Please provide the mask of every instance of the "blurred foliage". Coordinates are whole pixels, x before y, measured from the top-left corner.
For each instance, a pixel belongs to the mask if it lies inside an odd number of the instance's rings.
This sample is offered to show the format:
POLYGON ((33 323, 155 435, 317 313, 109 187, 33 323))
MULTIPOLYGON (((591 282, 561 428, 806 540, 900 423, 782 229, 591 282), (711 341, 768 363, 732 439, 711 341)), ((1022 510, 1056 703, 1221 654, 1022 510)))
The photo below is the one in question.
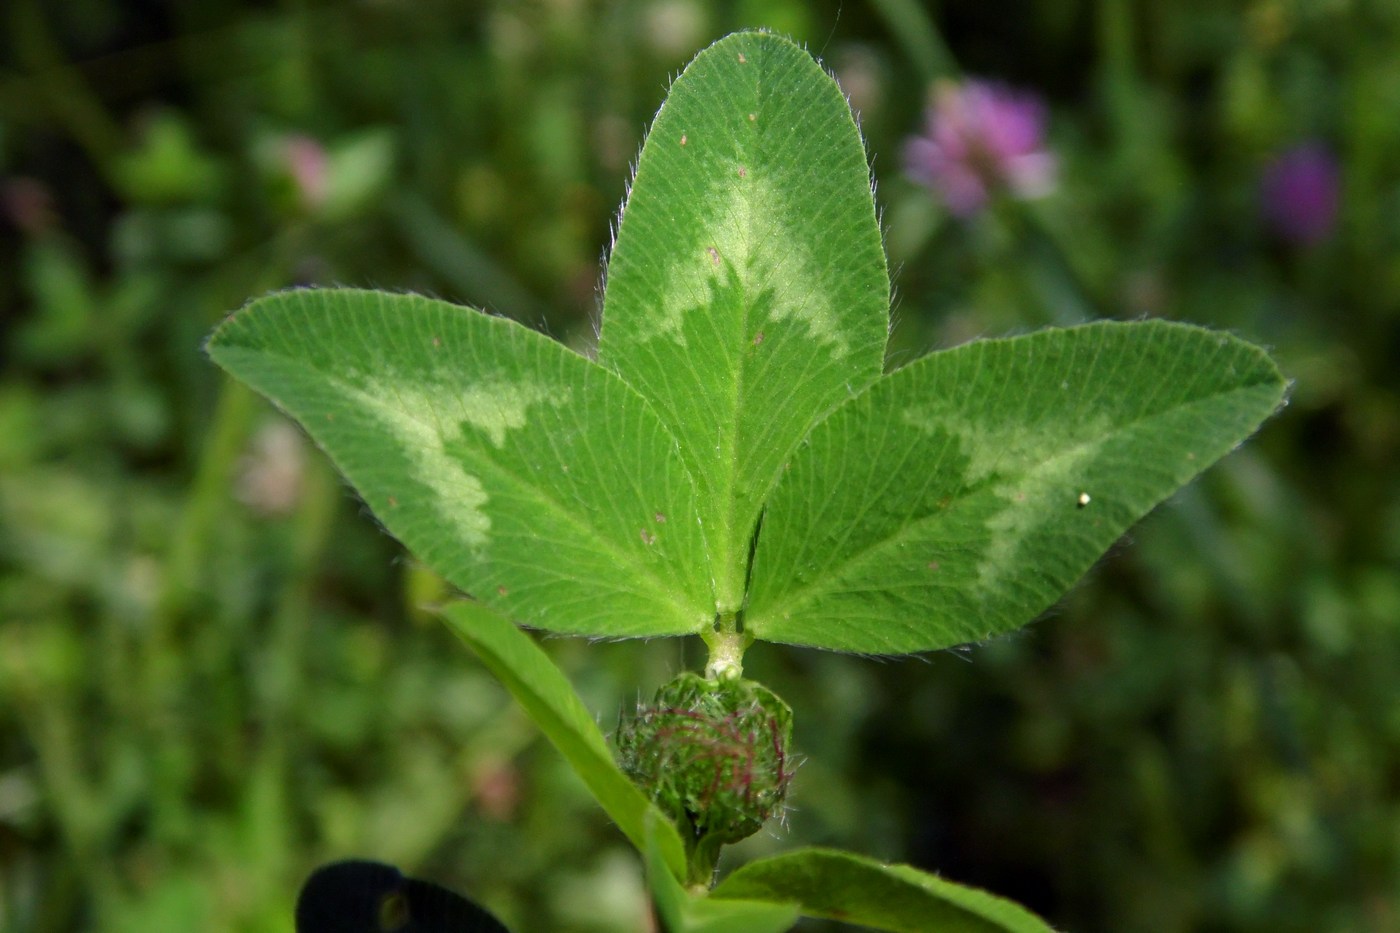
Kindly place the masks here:
MULTIPOLYGON (((792 704, 802 765, 785 825, 738 846, 732 858, 817 842, 905 861, 1012 896, 1072 931, 1385 931, 1400 927, 1400 159, 1400 6, 1386 0, 1101 0, 974 2, 737 0, 236 2, 8 0, 0 10, 0 925, 6 931, 288 928, 296 888, 316 864, 353 855, 388 861, 478 898, 521 931, 645 929, 639 864, 506 695, 419 607, 443 592, 370 523, 325 462, 274 411, 220 378, 198 349, 211 326, 250 296, 296 283, 341 283, 423 291, 514 316, 583 349, 592 341, 600 261, 641 135, 671 76, 701 46, 736 27, 766 25, 804 40, 837 74, 860 113, 874 163, 898 297, 891 363, 969 338, 1100 316, 1184 318, 1270 343, 1295 384, 1291 405, 1252 442, 1152 516, 1043 622, 989 646, 894 663, 759 646, 747 668, 792 704), (920 130, 928 85, 958 69, 1036 91, 1046 97, 1061 183, 1052 197, 957 222, 899 172, 902 139, 920 130), (1331 237, 1306 246, 1279 239, 1260 216, 1259 176, 1278 151, 1320 139, 1341 159, 1341 208, 1331 237)), ((700 655, 697 645, 547 643, 605 723, 700 655)))

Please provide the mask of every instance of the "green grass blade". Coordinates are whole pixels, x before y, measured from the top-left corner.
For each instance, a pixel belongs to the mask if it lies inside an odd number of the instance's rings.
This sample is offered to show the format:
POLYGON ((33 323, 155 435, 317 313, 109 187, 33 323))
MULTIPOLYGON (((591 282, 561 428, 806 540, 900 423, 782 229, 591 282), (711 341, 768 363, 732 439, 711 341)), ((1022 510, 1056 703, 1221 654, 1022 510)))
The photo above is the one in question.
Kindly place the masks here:
POLYGON ((862 143, 848 105, 836 84, 804 50, 773 34, 739 33, 701 52, 675 82, 647 137, 608 268, 599 358, 645 395, 679 443, 679 454, 700 486, 701 517, 711 555, 719 611, 728 613, 740 608, 751 537, 764 500, 794 446, 818 418, 880 375, 890 310, 888 277, 862 143))
POLYGON ((555 342, 510 321, 423 297, 351 290, 299 290, 260 298, 232 316, 213 334, 207 349, 215 361, 290 412, 330 455, 385 526, 412 551, 454 584, 516 620, 552 631, 610 636, 692 633, 713 620, 712 601, 692 482, 674 456, 674 442, 641 398, 617 377, 555 342))
POLYGON ((657 860, 675 877, 686 877, 686 858, 682 841, 674 826, 618 768, 606 740, 565 675, 526 633, 497 613, 477 603, 456 602, 441 609, 448 626, 472 649, 496 678, 501 681, 586 784, 593 796, 640 852, 655 851, 657 860))
POLYGON ((906 653, 977 641, 1020 626, 1048 607, 1139 518, 1253 432, 1281 404, 1286 384, 1266 353, 1240 340, 1196 327, 1162 322, 1096 324, 977 343, 930 355, 885 378, 820 424, 797 453, 770 501, 755 562, 748 628, 759 639, 870 653, 906 653))
POLYGON ((803 916, 836 919, 874 929, 910 933, 1050 933, 1051 927, 1015 903, 974 888, 962 886, 907 866, 886 864, 846 852, 821 849, 804 849, 745 864, 727 877, 712 891, 712 898, 762 899, 798 902, 803 916))

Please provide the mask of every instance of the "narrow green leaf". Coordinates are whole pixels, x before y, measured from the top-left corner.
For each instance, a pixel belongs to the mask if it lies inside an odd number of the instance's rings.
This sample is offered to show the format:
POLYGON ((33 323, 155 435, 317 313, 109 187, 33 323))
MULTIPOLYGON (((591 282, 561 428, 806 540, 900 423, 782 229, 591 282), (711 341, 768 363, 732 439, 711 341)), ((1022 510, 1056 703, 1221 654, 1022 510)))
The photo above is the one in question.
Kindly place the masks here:
POLYGON ((627 636, 693 633, 714 617, 693 485, 675 456, 675 444, 642 399, 616 376, 544 336, 507 320, 419 296, 348 290, 303 290, 280 293, 253 302, 221 325, 207 345, 214 360, 289 411, 325 449, 390 532, 439 573, 481 601, 527 624, 560 632, 627 636))
POLYGON ((981 640, 1026 623, 1056 600, 1126 529, 1172 492, 1237 445, 1280 405, 1287 385, 1264 351, 1232 337, 1185 324, 1103 323, 971 344, 925 357, 883 379, 816 427, 770 499, 755 561, 747 630, 759 639, 870 653, 912 653, 981 640))
POLYGON ((741 607, 750 540, 765 498, 792 449, 816 420, 881 374, 889 311, 888 277, 862 143, 847 103, 837 85, 804 50, 772 34, 744 33, 725 38, 700 54, 676 80, 646 139, 609 264, 599 354, 600 363, 617 371, 648 399, 679 443, 679 454, 700 486, 700 516, 710 549, 719 612, 733 612, 741 607))
POLYGON ((532 638, 499 614, 475 602, 456 602, 443 607, 442 614, 451 629, 476 653, 490 672, 501 681, 582 779, 608 815, 640 851, 654 850, 659 863, 677 877, 686 877, 685 847, 674 826, 619 769, 603 734, 565 676, 532 638))
POLYGON ((959 885, 905 865, 887 865, 872 859, 836 850, 803 849, 746 864, 725 878, 712 892, 712 898, 770 899, 797 902, 804 916, 836 919, 877 929, 910 933, 1050 933, 1051 928, 1033 914, 1018 905, 975 888, 959 885))
POLYGON ((668 870, 660 838, 650 837, 645 851, 648 882, 664 933, 782 933, 792 927, 799 915, 796 904, 756 899, 741 899, 720 900, 686 890, 668 870))

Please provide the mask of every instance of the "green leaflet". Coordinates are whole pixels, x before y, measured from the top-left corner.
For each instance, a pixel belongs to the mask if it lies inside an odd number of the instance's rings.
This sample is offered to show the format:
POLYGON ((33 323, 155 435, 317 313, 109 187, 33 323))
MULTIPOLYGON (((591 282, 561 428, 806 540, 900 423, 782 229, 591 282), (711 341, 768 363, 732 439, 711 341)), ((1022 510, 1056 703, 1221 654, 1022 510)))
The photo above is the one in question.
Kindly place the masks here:
POLYGON ((299 290, 258 299, 228 319, 212 336, 207 347, 213 360, 285 408, 321 444, 387 528, 440 574, 478 599, 520 622, 556 631, 616 637, 696 632, 713 617, 693 486, 674 455, 674 442, 641 399, 616 376, 553 341, 512 322, 424 297, 352 290, 299 290))
POLYGON ((914 652, 981 640, 1024 624, 1058 598, 1132 523, 1251 433, 1281 402, 1286 384, 1265 353, 1238 339, 1186 324, 1102 323, 976 343, 930 355, 880 380, 819 425, 793 457, 769 504, 755 562, 747 630, 759 639, 882 654, 914 652))
POLYGON ((807 53, 783 38, 744 32, 721 40, 697 56, 673 85, 646 139, 608 268, 599 362, 616 371, 648 399, 678 442, 680 456, 698 482, 701 522, 707 536, 719 612, 732 613, 741 608, 750 541, 764 501, 788 454, 818 418, 875 380, 881 373, 889 312, 889 283, 863 146, 847 103, 835 83, 807 53))
POLYGON ((873 929, 909 933, 1052 933, 1049 926, 1019 905, 980 890, 959 885, 905 865, 887 865, 866 857, 839 851, 813 848, 799 850, 746 864, 729 875, 710 894, 716 901, 733 898, 796 902, 803 916, 838 919, 873 929))

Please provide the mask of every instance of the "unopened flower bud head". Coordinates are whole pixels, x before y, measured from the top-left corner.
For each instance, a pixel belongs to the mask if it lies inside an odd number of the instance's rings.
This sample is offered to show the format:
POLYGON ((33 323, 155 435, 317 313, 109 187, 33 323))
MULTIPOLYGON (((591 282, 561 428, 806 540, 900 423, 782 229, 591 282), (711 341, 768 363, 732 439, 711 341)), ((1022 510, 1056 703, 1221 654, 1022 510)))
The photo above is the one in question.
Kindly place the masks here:
POLYGON ((748 837, 781 810, 792 774, 790 709, 780 698, 759 684, 741 679, 712 680, 687 672, 660 688, 652 704, 641 706, 634 716, 624 718, 614 738, 622 769, 682 828, 689 828, 694 839, 730 843, 748 837))

